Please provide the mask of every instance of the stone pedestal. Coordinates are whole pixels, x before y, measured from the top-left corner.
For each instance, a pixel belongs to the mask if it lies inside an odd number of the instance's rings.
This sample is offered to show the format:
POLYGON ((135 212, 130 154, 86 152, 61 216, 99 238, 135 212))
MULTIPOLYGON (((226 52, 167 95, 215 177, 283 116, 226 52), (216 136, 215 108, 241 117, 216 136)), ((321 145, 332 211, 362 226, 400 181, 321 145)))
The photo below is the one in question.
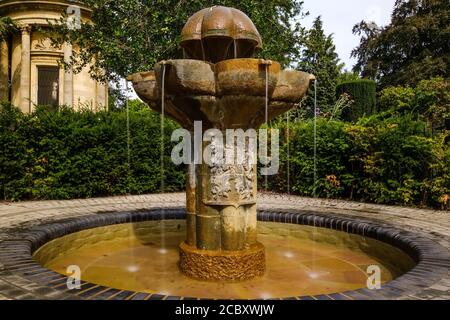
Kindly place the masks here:
POLYGON ((187 191, 187 237, 186 242, 180 245, 180 269, 187 275, 201 279, 234 281, 249 279, 263 274, 265 269, 265 254, 263 245, 257 242, 256 179, 256 166, 251 162, 254 158, 248 154, 253 151, 244 145, 244 162, 238 162, 236 157, 233 162, 226 162, 222 151, 218 152, 218 145, 212 142, 203 144, 203 150, 211 150, 211 160, 200 165, 191 165, 189 169, 187 191))
POLYGON ((180 246, 180 268, 186 275, 199 280, 222 281, 241 281, 251 279, 258 276, 262 276, 265 271, 265 250, 262 244, 258 243, 255 245, 244 250, 232 251, 200 250, 183 242, 180 246))
POLYGON ((195 165, 191 163, 188 167, 186 189, 186 221, 187 227, 186 244, 190 246, 196 246, 196 188, 195 165))

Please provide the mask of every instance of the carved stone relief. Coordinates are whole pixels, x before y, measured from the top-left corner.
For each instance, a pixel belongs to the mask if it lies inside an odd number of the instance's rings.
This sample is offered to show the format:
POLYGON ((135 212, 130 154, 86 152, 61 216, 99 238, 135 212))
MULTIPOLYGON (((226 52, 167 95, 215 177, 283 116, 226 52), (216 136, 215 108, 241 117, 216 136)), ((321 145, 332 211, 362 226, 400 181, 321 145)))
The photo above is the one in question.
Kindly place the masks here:
MULTIPOLYGON (((251 162, 252 157, 250 155, 252 151, 247 149, 245 151, 243 164, 227 164, 223 155, 223 154, 213 140, 210 146, 211 150, 210 175, 210 194, 212 199, 216 201, 225 201, 230 199, 230 193, 234 192, 239 196, 239 200, 254 200, 254 188, 255 172, 253 164, 251 162)), ((228 147, 224 147, 226 155, 228 147)))

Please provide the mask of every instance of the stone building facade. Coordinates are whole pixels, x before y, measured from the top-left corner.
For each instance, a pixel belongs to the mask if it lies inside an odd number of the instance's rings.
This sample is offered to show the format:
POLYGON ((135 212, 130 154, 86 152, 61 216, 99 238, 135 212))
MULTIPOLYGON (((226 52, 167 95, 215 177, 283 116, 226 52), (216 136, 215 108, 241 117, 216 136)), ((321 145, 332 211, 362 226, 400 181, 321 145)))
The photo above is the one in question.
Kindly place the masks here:
POLYGON ((58 21, 64 12, 74 11, 80 12, 80 19, 88 22, 91 13, 89 9, 84 7, 77 1, 53 0, 0 0, 0 16, 9 16, 19 25, 20 31, 11 36, 8 40, 0 43, 0 100, 7 100, 25 112, 32 112, 35 105, 66 105, 78 110, 82 108, 88 108, 92 110, 98 110, 108 105, 108 86, 92 79, 87 68, 78 73, 74 73, 70 70, 65 70, 60 61, 68 61, 76 48, 69 43, 60 48, 52 47, 50 39, 46 38, 41 31, 48 25, 48 21, 58 21))

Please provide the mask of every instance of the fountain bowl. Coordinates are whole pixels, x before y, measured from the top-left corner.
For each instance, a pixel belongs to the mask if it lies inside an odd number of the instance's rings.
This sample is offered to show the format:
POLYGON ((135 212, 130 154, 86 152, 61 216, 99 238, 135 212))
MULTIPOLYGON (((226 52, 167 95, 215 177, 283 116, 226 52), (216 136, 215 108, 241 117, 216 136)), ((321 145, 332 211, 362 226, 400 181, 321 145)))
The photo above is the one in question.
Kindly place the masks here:
MULTIPOLYGON (((11 249, 31 248, 18 255, 18 259, 30 259, 30 252, 35 262, 34 272, 43 272, 53 279, 67 279, 66 267, 75 264, 81 266, 83 286, 92 286, 100 291, 126 292, 159 299, 204 298, 215 299, 319 299, 325 295, 342 299, 360 299, 368 296, 374 299, 392 298, 406 294, 417 285, 422 286, 433 283, 439 274, 437 270, 430 270, 425 266, 432 260, 450 261, 448 251, 431 240, 411 233, 369 221, 352 220, 332 213, 322 214, 309 213, 299 210, 265 210, 258 213, 259 226, 258 235, 268 253, 267 269, 264 275, 241 282, 200 280, 185 276, 177 267, 179 242, 183 239, 186 227, 184 210, 179 208, 169 209, 153 209, 136 212, 120 212, 67 219, 40 226, 16 235, 11 249), (367 269, 371 265, 380 266, 382 286, 380 290, 367 290, 367 269), (19 246, 18 241, 23 238, 23 246, 19 246), (35 234, 39 229, 39 238, 35 234)), ((101 293, 97 298, 102 299, 101 293)))
POLYGON ((165 114, 179 123, 184 127, 191 128, 194 121, 203 121, 207 127, 240 128, 258 128, 265 120, 265 102, 268 98, 268 119, 272 119, 288 111, 301 101, 308 91, 311 82, 315 77, 305 72, 292 70, 282 70, 279 63, 267 60, 248 58, 226 60, 215 64, 196 60, 184 59, 163 61, 155 65, 154 71, 136 73, 127 78, 132 82, 138 96, 154 110, 161 112, 162 91, 164 87, 165 114), (162 82, 164 77, 164 86, 162 82))

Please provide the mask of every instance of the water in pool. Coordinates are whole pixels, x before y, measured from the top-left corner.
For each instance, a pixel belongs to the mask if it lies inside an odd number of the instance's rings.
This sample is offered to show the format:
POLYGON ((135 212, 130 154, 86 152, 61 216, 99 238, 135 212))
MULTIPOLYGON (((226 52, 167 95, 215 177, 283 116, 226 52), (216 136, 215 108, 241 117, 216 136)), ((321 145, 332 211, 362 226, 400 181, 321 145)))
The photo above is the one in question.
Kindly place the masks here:
POLYGON ((116 225, 86 230, 53 240, 42 247, 34 254, 35 259, 47 268, 65 275, 68 265, 78 265, 81 269, 81 280, 115 288, 143 292, 190 297, 234 299, 265 299, 281 297, 327 294, 366 287, 368 266, 375 265, 380 266, 382 283, 392 280, 413 267, 414 263, 410 257, 400 250, 389 245, 376 240, 333 230, 299 225, 259 222, 258 227, 258 239, 266 247, 266 274, 262 277, 240 283, 220 283, 194 280, 183 275, 178 268, 178 246, 185 238, 185 222, 181 220, 168 220, 116 225))

